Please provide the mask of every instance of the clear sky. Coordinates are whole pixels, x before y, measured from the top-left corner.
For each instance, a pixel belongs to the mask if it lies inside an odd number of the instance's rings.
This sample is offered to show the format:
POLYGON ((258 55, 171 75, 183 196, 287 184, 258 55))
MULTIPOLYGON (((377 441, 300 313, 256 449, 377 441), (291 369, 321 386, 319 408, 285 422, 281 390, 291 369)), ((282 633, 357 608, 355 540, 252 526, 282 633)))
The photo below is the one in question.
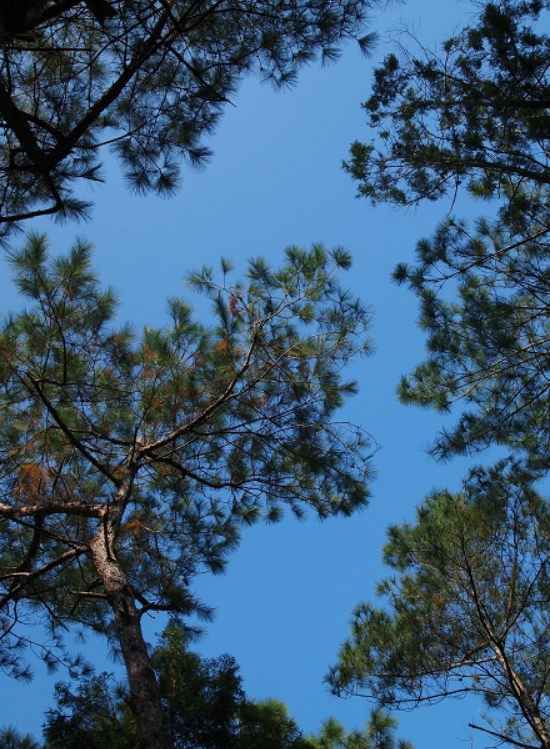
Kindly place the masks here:
MULTIPOLYGON (((428 235, 450 207, 442 202, 413 212, 373 207, 355 197, 355 186, 340 167, 351 140, 369 138, 360 104, 368 97, 373 63, 389 51, 388 29, 395 31, 404 23, 429 45, 451 33, 458 22, 474 13, 472 4, 458 0, 414 0, 373 17, 373 26, 382 35, 373 59, 367 60, 350 46, 336 65, 304 69, 295 88, 282 94, 249 79, 226 112, 210 142, 216 155, 203 173, 184 170, 184 185, 174 199, 138 198, 127 193, 115 167, 109 170, 108 184, 94 189, 95 206, 92 222, 60 228, 51 223, 39 224, 50 232, 54 251, 66 251, 77 234, 96 243, 96 264, 104 281, 118 289, 123 303, 121 316, 137 325, 163 323, 166 296, 189 295, 182 282, 189 268, 216 263, 221 255, 236 260, 238 273, 247 257, 263 255, 276 265, 289 244, 308 246, 314 241, 346 246, 355 258, 348 282, 351 288, 373 307, 376 353, 352 369, 361 389, 341 416, 364 426, 382 447, 375 457, 377 473, 371 505, 363 514, 346 520, 287 522, 243 530, 243 541, 223 577, 199 579, 197 589, 205 602, 217 608, 217 617, 197 647, 209 657, 230 652, 239 662, 248 695, 258 699, 274 697, 285 701, 304 732, 317 730, 322 720, 334 714, 350 728, 362 725, 369 707, 361 698, 345 701, 331 698, 321 680, 346 634, 351 610, 361 600, 372 598, 375 582, 384 575, 380 553, 387 525, 413 516, 414 507, 433 486, 457 488, 467 462, 436 465, 425 452, 441 421, 440 416, 398 405, 394 392, 399 376, 423 358, 423 337, 414 324, 418 313, 412 294, 391 284, 389 276, 397 261, 412 259, 416 239, 428 235)), ((426 708, 402 717, 400 733, 419 749, 457 749, 470 739, 465 725, 477 714, 474 702, 458 702, 448 707, 426 708)), ((39 663, 31 686, 1 679, 0 726, 11 724, 39 735, 44 710, 51 702, 53 683, 64 676, 47 677, 39 663)), ((5 270, 0 280, 0 312, 17 304, 5 270)), ((103 650, 94 639, 82 648, 90 660, 101 659, 103 650)), ((162 621, 149 622, 150 638, 163 627, 162 621)), ((483 747, 482 737, 468 745, 483 747)))

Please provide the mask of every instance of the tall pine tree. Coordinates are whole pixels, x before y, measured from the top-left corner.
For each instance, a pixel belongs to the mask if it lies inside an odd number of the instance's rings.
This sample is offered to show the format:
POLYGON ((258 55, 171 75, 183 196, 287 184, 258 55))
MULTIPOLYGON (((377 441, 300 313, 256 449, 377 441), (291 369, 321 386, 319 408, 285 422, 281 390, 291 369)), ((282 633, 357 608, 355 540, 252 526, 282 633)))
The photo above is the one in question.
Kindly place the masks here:
POLYGON ((44 623, 54 635, 74 623, 116 638, 125 662, 142 745, 148 749, 167 749, 171 742, 164 728, 160 696, 141 629, 142 615, 163 610, 177 616, 210 613, 195 600, 189 587, 194 575, 203 570, 222 571, 228 553, 237 546, 240 526, 261 520, 277 521, 286 506, 299 518, 308 507, 321 518, 350 514, 367 503, 369 469, 366 434, 360 429, 332 419, 356 385, 343 379, 342 369, 351 358, 367 350, 368 311, 338 284, 337 271, 349 267, 351 258, 341 250, 288 248, 284 265, 276 271, 261 259, 250 262, 245 282, 228 285, 229 263, 223 262, 220 284, 209 268, 191 276, 190 283, 212 300, 215 323, 208 328, 194 320, 189 306, 180 299, 169 300, 170 323, 164 329, 146 328, 141 335, 114 324, 116 297, 111 290, 102 289, 92 269, 90 247, 80 242, 68 256, 49 260, 45 236, 30 236, 24 248, 10 256, 18 289, 32 304, 26 311, 6 317, 0 331, 0 503, 0 601, 3 666, 21 672, 17 645, 25 635, 24 624, 44 623))

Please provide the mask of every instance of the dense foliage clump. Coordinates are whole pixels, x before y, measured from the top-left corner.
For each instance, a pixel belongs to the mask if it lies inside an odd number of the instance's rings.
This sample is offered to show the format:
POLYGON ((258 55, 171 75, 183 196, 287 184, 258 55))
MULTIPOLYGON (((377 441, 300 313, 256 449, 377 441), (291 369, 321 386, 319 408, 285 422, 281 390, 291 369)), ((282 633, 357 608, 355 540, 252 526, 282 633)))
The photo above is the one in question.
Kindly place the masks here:
POLYGON ((202 138, 210 132, 245 74, 252 72, 280 87, 292 84, 300 67, 319 56, 324 60, 335 59, 343 42, 354 37, 366 51, 373 38, 366 33, 366 15, 372 0, 270 0, 238 2, 223 0, 4 0, 0 11, 0 239, 24 219, 37 215, 86 216, 90 205, 78 195, 78 183, 102 180, 102 148, 107 145, 118 158, 130 187, 139 192, 171 193, 178 187, 181 157, 193 164, 202 164, 209 153, 202 138))

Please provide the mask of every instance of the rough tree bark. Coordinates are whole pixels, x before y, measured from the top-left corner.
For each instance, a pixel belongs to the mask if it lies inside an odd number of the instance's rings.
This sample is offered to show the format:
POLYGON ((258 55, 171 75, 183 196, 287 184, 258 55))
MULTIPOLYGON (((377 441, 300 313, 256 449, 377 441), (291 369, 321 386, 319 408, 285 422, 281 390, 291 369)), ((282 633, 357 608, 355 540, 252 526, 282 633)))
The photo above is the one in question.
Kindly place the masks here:
POLYGON ((130 457, 128 466, 112 502, 106 510, 98 532, 90 545, 91 552, 95 566, 113 611, 115 628, 128 675, 133 708, 143 749, 174 749, 165 722, 159 687, 152 667, 141 627, 141 620, 130 585, 116 555, 117 538, 123 513, 130 499, 134 479, 138 468, 135 452, 130 457))

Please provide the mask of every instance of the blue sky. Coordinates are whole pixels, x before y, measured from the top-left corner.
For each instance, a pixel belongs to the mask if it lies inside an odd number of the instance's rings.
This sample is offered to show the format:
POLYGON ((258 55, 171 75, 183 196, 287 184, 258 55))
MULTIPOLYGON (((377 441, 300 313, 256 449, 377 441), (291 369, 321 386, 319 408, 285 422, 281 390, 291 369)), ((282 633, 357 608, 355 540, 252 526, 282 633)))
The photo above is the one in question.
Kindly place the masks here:
MULTIPOLYGON (((355 258, 346 283, 372 307, 376 353, 352 368, 361 390, 346 408, 342 417, 361 424, 382 447, 375 457, 377 473, 370 509, 350 520, 291 522, 245 529, 242 543, 223 577, 197 580, 197 590, 205 602, 217 608, 217 618, 196 647, 207 656, 230 652, 240 664, 246 690, 251 698, 282 698, 304 731, 316 731, 322 720, 334 714, 350 728, 363 724, 369 706, 360 699, 344 701, 331 698, 321 680, 346 634, 351 611, 359 601, 372 597, 375 583, 384 575, 380 560, 386 526, 413 516, 415 506, 434 485, 456 488, 468 462, 437 465, 426 455, 426 447, 441 424, 440 416, 398 405, 394 392, 399 376, 423 358, 423 338, 416 326, 417 308, 412 294, 391 284, 389 276, 396 262, 412 258, 416 239, 428 235, 450 206, 441 203, 410 212, 372 206, 355 198, 355 186, 340 167, 351 140, 369 137, 360 103, 368 97, 373 62, 389 51, 387 31, 405 24, 429 45, 451 33, 459 19, 472 15, 473 5, 457 0, 412 0, 372 19, 382 38, 371 61, 349 46, 338 63, 324 68, 314 65, 303 71, 295 89, 280 94, 252 79, 247 81, 210 140, 215 156, 204 172, 184 171, 183 187, 174 199, 138 198, 127 193, 116 168, 109 168, 108 183, 94 189, 95 207, 91 223, 59 227, 49 222, 27 226, 49 231, 54 251, 66 251, 77 234, 96 243, 96 264, 105 283, 116 287, 122 299, 121 317, 139 325, 163 323, 166 297, 177 295, 191 296, 182 283, 187 270, 205 264, 217 264, 220 255, 232 259, 242 271, 247 257, 263 255, 276 265, 289 244, 308 246, 315 241, 347 247, 355 258)), ((474 702, 459 702, 448 707, 428 708, 402 716, 400 734, 422 749, 462 747, 469 736, 464 726, 477 714, 474 702)), ((20 686, 3 677, 0 725, 12 724, 39 735, 44 710, 50 703, 55 677, 47 677, 39 663, 34 684, 20 686)), ((0 312, 17 304, 5 270, 0 280, 0 312)), ((91 660, 102 659, 105 650, 99 641, 90 640, 83 650, 91 660)), ((148 623, 150 637, 163 628, 161 620, 148 623)), ((469 745, 482 746, 482 737, 469 745)))

